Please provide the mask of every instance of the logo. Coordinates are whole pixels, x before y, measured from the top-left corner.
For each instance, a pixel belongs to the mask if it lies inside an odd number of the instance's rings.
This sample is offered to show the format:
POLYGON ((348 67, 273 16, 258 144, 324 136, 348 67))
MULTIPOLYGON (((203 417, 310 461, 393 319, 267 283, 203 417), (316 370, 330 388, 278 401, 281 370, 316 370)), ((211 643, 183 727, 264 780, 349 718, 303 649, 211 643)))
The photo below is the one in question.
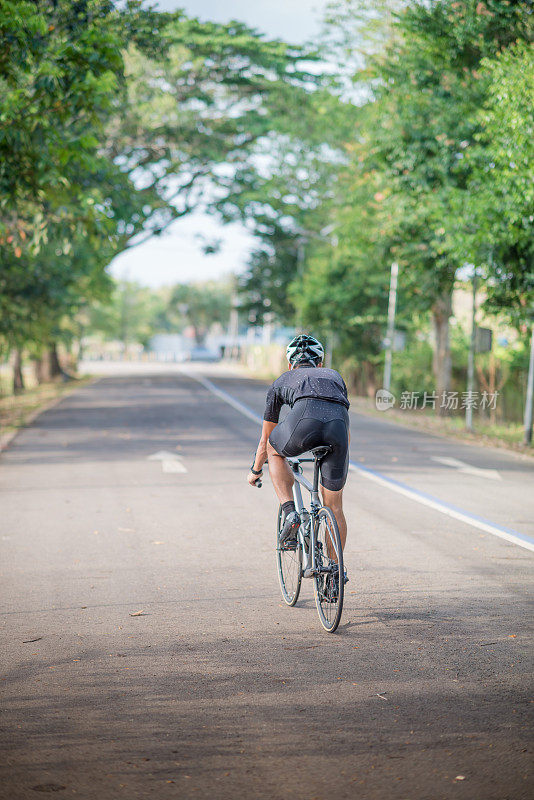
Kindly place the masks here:
POLYGON ((385 389, 380 389, 376 391, 375 402, 377 410, 382 411, 386 411, 390 408, 394 406, 396 398, 394 394, 385 389))

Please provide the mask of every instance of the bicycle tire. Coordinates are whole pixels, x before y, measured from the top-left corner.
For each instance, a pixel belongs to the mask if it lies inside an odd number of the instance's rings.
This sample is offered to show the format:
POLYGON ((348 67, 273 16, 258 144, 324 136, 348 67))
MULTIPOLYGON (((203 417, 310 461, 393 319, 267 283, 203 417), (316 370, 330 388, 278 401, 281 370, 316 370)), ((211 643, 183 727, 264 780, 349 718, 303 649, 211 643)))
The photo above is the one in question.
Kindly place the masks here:
POLYGON ((314 575, 314 589, 316 605, 320 621, 323 627, 327 632, 332 633, 337 629, 340 621, 343 607, 344 591, 344 577, 343 554, 339 532, 335 516, 329 507, 323 506, 317 512, 314 522, 314 534, 316 566, 320 571, 314 575), (337 600, 331 601, 335 595, 331 590, 332 575, 338 569, 338 585, 337 600))
POLYGON ((276 540, 276 545, 278 576, 282 595, 285 603, 289 606, 294 606, 298 599, 300 593, 302 578, 302 549, 300 539, 298 541, 297 547, 295 551, 281 549, 279 542, 279 535, 283 525, 283 517, 282 508, 280 505, 277 519, 276 540))

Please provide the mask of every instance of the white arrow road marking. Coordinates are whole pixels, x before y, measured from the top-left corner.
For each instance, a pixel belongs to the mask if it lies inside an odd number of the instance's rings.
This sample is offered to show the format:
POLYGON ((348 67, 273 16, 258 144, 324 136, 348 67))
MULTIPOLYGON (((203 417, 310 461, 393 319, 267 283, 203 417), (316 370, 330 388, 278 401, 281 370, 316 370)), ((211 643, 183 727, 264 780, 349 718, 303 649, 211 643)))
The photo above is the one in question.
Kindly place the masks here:
POLYGON ((456 469, 465 474, 470 474, 493 480, 503 480, 500 474, 497 470, 491 469, 474 467, 462 461, 451 457, 431 456, 431 460, 456 469))
POLYGON ((148 460, 155 461, 161 461, 162 468, 162 472, 167 473, 187 473, 188 471, 182 461, 181 457, 176 454, 169 451, 161 450, 147 457, 148 460))
POLYGON ((187 469, 181 461, 177 460, 162 460, 162 471, 165 473, 187 473, 187 469))
POLYGON ((172 452, 164 450, 162 450, 148 456, 148 460, 155 461, 175 460, 180 458, 178 455, 172 452))

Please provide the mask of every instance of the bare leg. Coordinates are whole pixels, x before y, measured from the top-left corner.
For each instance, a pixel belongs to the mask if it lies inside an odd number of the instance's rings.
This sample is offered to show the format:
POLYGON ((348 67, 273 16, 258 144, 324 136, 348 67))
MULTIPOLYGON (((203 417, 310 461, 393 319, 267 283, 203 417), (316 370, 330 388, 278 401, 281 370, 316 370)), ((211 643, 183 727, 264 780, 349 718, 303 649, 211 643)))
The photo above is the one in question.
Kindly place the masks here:
POLYGON ((292 490, 294 479, 291 471, 284 457, 279 455, 268 441, 267 446, 269 473, 277 496, 281 504, 293 500, 292 490))
POLYGON ((344 550, 347 536, 347 526, 344 514, 343 512, 342 499, 343 490, 335 491, 329 490, 321 486, 321 492, 324 505, 330 507, 335 516, 339 531, 342 546, 344 550))

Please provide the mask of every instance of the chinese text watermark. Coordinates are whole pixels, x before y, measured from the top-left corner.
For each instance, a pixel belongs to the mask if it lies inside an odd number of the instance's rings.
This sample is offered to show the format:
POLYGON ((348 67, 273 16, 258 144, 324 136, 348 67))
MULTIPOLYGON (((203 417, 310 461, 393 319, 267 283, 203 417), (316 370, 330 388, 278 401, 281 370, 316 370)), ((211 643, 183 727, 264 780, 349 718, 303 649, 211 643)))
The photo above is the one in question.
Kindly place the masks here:
MULTIPOLYGON (((460 392, 456 391, 444 391, 440 393, 423 391, 402 391, 398 407, 402 410, 421 410, 426 408, 437 409, 444 409, 448 411, 453 411, 469 409, 495 410, 499 392, 475 391, 460 392)), ((395 406, 397 399, 394 394, 384 389, 380 389, 376 392, 375 403, 378 410, 385 411, 395 406)))

